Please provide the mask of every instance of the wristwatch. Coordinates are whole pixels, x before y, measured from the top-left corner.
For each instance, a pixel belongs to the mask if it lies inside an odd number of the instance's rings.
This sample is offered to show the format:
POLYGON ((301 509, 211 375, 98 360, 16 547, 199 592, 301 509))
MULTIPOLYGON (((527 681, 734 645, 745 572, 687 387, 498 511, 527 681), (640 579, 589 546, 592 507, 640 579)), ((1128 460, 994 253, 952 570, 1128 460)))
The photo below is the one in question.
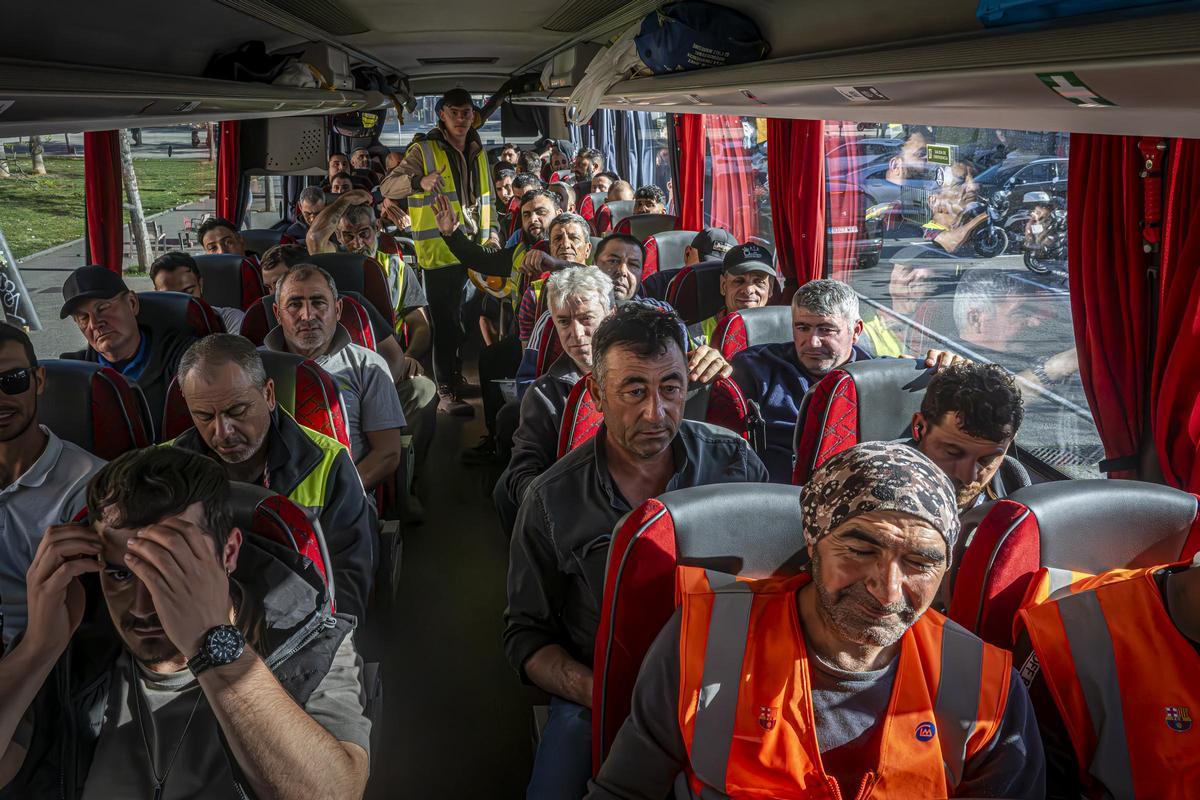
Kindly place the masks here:
POLYGON ((245 639, 241 631, 233 625, 224 624, 213 627, 206 633, 200 651, 187 661, 187 666, 194 676, 198 676, 203 672, 211 668, 230 664, 242 655, 245 645, 245 639))

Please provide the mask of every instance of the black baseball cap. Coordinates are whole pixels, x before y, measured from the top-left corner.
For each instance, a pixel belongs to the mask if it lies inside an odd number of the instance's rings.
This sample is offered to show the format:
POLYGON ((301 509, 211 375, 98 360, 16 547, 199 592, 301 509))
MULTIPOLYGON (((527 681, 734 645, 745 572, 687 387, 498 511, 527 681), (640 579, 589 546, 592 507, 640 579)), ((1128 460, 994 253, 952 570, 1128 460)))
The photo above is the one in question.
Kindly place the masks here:
POLYGON ((736 238, 728 231, 722 228, 710 227, 702 230, 695 236, 690 245, 694 249, 699 252, 701 261, 722 257, 732 248, 738 245, 736 238))
POLYGON ((62 287, 64 303, 60 311, 60 319, 64 319, 70 315, 78 303, 84 300, 96 298, 109 299, 129 291, 121 276, 105 267, 97 265, 88 265, 76 269, 69 275, 62 287))
POLYGON ((753 243, 747 243, 732 248, 724 255, 722 271, 727 274, 741 275, 753 272, 766 272, 777 278, 777 274, 773 264, 773 253, 766 247, 753 243))

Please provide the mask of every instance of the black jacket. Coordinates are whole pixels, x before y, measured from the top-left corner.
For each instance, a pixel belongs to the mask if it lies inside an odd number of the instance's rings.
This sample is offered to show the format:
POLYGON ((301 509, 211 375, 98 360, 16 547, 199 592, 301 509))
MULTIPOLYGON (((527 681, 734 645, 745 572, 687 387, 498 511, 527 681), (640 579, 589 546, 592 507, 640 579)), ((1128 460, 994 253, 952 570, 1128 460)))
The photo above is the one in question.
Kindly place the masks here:
MULTIPOLYGON (((343 448, 327 478, 322 507, 311 509, 317 517, 332 561, 337 609, 362 619, 374 578, 377 559, 376 542, 378 523, 376 508, 366 496, 360 478, 348 451, 343 448)), ((267 488, 289 497, 322 462, 323 454, 290 415, 277 409, 273 414, 271 429, 267 437, 267 488)), ((173 445, 220 460, 207 446, 194 427, 173 440, 173 445)))
MULTIPOLYGON (((196 339, 193 335, 180 332, 151 331, 143 327, 141 333, 149 338, 149 350, 145 366, 140 375, 135 381, 140 388, 149 406, 154 428, 152 433, 156 440, 161 436, 163 418, 168 388, 183 354, 196 339)), ((62 353, 60 358, 100 363, 97 352, 89 346, 82 350, 62 353)))
MULTIPOLYGON (((113 627, 95 580, 89 576, 89 603, 85 619, 33 702, 34 728, 29 750, 18 776, 0 792, 0 798, 60 798, 74 800, 81 797, 103 727, 113 668, 124 646, 113 627)), ((303 706, 329 670, 341 642, 355 626, 351 619, 331 614, 323 580, 310 560, 284 546, 251 535, 245 539, 233 577, 261 611, 253 625, 253 646, 290 696, 303 706)), ((255 796, 222 736, 234 779, 246 798, 255 796)))

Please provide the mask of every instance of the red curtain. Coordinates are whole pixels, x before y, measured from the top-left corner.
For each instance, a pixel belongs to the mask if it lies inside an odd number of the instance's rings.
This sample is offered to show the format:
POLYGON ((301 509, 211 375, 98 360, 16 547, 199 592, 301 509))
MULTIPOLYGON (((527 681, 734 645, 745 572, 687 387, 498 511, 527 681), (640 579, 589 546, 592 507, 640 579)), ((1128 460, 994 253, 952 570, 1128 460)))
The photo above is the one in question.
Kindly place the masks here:
MULTIPOLYGON (((1082 382, 1108 459, 1126 459, 1138 455, 1148 398, 1147 375, 1148 297, 1140 226, 1143 216, 1143 187, 1139 174, 1142 160, 1137 147, 1138 138, 1091 134, 1072 134, 1070 145, 1070 182, 1068 186, 1068 262, 1071 307, 1082 382)), ((1129 470, 1109 471, 1110 477, 1133 477, 1129 470)))
POLYGON ((823 275, 825 216, 825 165, 822 121, 770 118, 768 122, 768 168, 770 201, 779 267, 790 290, 823 275))
POLYGON ((123 237, 122 198, 123 187, 121 173, 118 131, 100 131, 84 133, 86 224, 89 263, 101 265, 119 274, 122 270, 123 237))
POLYGON ((241 194, 240 136, 240 123, 236 121, 220 122, 220 141, 217 160, 216 201, 216 215, 240 226, 241 194))
POLYGON ((865 204, 863 191, 847 177, 855 174, 858 164, 858 146, 857 125, 852 122, 826 121, 825 126, 825 153, 837 152, 838 166, 836 175, 831 178, 832 186, 827 186, 828 244, 832 278, 847 281, 849 271, 857 265, 859 236, 865 236, 865 204))
POLYGON ((676 135, 679 148, 679 186, 675 196, 681 229, 697 231, 703 227, 703 213, 705 146, 704 116, 699 114, 676 114, 676 135))
POLYGON ((1168 148, 1164 222, 1158 320, 1154 372, 1151 390, 1154 440, 1165 480, 1170 485, 1193 492, 1200 490, 1200 407, 1200 195, 1200 140, 1171 140, 1168 148))
POLYGON ((713 115, 706 119, 708 145, 711 157, 711 226, 726 228, 739 242, 745 242, 758 234, 757 209, 754 191, 754 171, 746 144, 741 117, 732 115, 713 115))

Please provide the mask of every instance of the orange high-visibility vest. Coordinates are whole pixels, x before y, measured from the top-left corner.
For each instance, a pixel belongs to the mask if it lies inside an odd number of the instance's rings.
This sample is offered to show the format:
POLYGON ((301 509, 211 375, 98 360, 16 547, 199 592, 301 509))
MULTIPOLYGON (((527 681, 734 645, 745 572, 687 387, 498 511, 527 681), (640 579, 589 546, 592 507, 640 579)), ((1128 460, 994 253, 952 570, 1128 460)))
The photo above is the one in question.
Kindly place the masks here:
POLYGON ((809 661, 796 605, 796 591, 810 579, 806 574, 783 580, 747 581, 700 568, 679 567, 676 588, 682 609, 679 722, 690 761, 685 774, 696 796, 719 798, 803 797, 816 799, 947 797, 961 781, 966 761, 989 745, 1004 716, 1012 673, 1011 654, 987 644, 936 612, 927 611, 902 638, 895 682, 884 725, 878 764, 863 764, 864 779, 860 787, 839 787, 822 765, 811 698, 809 661))
POLYGON ((1102 786, 1111 796, 1121 798, 1200 796, 1200 730, 1193 721, 1193 713, 1200 712, 1200 655, 1170 620, 1154 575, 1163 567, 1115 571, 1084 581, 1092 585, 1021 612, 1021 620, 1029 636, 1044 680, 1073 745, 1083 785, 1094 788, 1102 786))

